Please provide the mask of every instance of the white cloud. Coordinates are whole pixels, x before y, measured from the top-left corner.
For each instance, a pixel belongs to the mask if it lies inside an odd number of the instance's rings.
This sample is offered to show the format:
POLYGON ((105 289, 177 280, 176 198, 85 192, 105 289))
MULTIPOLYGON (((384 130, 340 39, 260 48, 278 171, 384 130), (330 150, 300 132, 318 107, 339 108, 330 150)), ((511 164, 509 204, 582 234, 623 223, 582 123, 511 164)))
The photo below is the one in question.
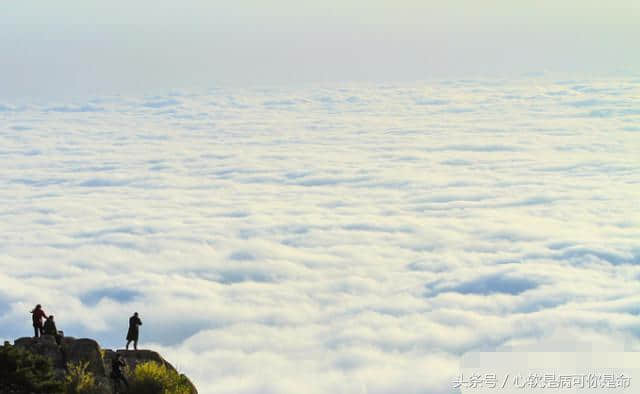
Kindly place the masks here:
POLYGON ((620 342, 637 347, 640 219, 637 208, 640 145, 633 124, 638 122, 637 80, 558 81, 535 79, 506 81, 450 81, 414 86, 347 85, 337 87, 188 92, 146 97, 108 97, 82 102, 33 104, 28 106, 0 103, 0 185, 0 338, 10 339, 31 333, 28 310, 40 302, 68 335, 96 337, 106 346, 122 346, 128 315, 137 310, 142 316, 141 346, 157 348, 196 381, 202 393, 447 393, 463 352, 553 342, 557 330, 610 346, 620 342))

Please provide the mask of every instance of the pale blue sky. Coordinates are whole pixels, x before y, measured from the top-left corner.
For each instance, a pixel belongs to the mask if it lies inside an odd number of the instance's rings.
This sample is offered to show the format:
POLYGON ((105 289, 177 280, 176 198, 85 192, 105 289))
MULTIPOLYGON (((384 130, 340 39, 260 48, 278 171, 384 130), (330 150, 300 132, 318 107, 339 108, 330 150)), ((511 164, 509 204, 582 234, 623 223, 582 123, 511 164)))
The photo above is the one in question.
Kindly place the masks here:
POLYGON ((542 71, 572 73, 636 73, 640 68, 640 53, 637 49, 637 40, 640 35, 640 4, 633 0, 592 1, 576 0, 500 1, 359 0, 347 1, 199 1, 129 1, 92 2, 68 1, 4 1, 0 15, 0 85, 2 98, 125 92, 227 85, 262 85, 354 81, 409 81, 443 77, 510 76, 542 71))

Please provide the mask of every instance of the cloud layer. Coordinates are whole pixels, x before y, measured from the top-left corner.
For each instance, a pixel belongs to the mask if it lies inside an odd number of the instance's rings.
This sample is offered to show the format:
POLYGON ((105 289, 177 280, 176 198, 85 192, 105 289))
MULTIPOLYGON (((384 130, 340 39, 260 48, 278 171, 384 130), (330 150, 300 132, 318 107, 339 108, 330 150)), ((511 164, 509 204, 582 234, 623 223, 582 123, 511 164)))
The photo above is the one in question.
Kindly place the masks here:
POLYGON ((583 336, 593 343, 620 344, 636 349, 639 331, 640 198, 640 81, 631 79, 564 81, 530 79, 502 81, 457 80, 418 85, 351 85, 327 87, 179 92, 153 97, 103 97, 85 101, 32 105, 0 104, 0 218, 0 337, 8 339, 30 334, 29 309, 41 302, 68 335, 96 337, 107 346, 122 347, 128 316, 137 310, 142 316, 141 346, 157 348, 195 380, 202 393, 449 393, 464 351, 534 346, 567 331, 566 340, 583 336))

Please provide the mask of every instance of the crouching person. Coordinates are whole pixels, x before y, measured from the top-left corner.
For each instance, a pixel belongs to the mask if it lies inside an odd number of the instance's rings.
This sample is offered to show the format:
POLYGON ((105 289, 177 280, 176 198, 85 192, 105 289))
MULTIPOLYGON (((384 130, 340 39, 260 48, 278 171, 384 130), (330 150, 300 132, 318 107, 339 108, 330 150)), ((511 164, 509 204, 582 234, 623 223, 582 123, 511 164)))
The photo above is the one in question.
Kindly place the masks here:
POLYGON ((61 345, 62 336, 60 332, 58 331, 54 320, 54 316, 53 315, 49 315, 46 320, 43 327, 43 334, 45 335, 49 335, 54 336, 57 345, 61 345))
POLYGON ((112 366, 111 372, 110 376, 113 381, 114 392, 117 393, 122 383, 127 389, 129 387, 128 382, 122 370, 122 369, 126 364, 122 356, 118 354, 113 358, 111 366, 112 366))

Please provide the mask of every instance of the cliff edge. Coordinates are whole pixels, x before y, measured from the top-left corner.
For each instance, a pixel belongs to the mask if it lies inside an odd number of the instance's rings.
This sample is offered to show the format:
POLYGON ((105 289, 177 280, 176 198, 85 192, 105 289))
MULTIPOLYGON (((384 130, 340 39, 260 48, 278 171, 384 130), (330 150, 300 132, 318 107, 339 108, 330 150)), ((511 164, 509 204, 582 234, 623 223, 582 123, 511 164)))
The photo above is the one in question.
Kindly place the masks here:
MULTIPOLYGON (((94 374, 96 380, 100 381, 112 388, 112 379, 109 378, 111 371, 112 360, 117 355, 121 355, 129 368, 134 369, 139 364, 151 361, 164 365, 169 369, 177 372, 175 368, 158 353, 150 350, 120 350, 102 349, 96 340, 84 338, 63 337, 59 346, 53 336, 45 335, 39 338, 27 337, 20 338, 14 341, 14 346, 24 349, 32 353, 48 357, 52 362, 56 375, 61 378, 66 374, 67 363, 88 363, 87 370, 94 374)), ((190 394, 198 394, 197 389, 187 377, 188 382, 192 389, 190 394)))

